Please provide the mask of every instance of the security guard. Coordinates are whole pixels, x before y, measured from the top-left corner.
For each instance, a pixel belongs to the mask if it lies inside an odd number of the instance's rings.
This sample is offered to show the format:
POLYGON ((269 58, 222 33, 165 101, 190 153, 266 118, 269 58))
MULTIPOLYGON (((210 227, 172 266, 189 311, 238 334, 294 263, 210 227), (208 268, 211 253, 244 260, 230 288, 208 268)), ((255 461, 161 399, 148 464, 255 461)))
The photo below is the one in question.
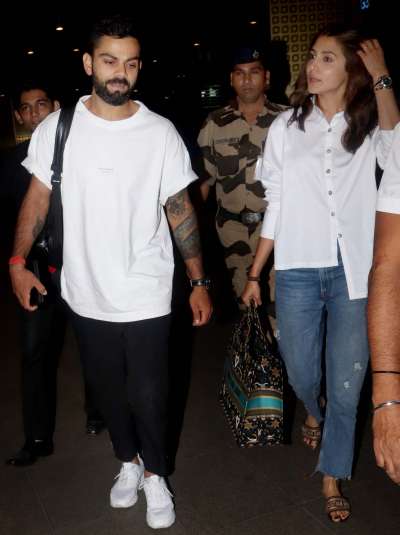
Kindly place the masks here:
POLYGON ((269 84, 270 75, 260 51, 252 47, 239 48, 234 52, 230 77, 231 85, 237 97, 228 105, 211 113, 207 118, 197 139, 203 155, 205 179, 201 186, 202 197, 206 201, 211 186, 215 185, 217 203, 216 226, 218 235, 224 250, 225 262, 232 279, 233 288, 237 298, 241 296, 247 280, 247 272, 253 261, 266 205, 264 188, 256 176, 256 164, 263 151, 269 127, 278 114, 287 107, 269 102, 264 93, 269 84))

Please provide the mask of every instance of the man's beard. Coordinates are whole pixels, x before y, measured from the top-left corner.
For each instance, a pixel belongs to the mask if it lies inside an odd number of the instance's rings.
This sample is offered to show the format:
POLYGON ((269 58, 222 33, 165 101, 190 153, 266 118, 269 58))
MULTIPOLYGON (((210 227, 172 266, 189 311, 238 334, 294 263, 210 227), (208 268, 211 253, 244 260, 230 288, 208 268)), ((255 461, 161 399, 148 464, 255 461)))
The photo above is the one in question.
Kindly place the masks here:
POLYGON ((92 78, 93 86, 95 91, 98 96, 107 103, 113 106, 120 106, 124 104, 129 101, 132 88, 129 85, 128 81, 124 78, 113 78, 104 82, 99 80, 93 72, 92 78), (110 92, 106 85, 110 83, 118 83, 126 85, 126 92, 116 91, 110 92))

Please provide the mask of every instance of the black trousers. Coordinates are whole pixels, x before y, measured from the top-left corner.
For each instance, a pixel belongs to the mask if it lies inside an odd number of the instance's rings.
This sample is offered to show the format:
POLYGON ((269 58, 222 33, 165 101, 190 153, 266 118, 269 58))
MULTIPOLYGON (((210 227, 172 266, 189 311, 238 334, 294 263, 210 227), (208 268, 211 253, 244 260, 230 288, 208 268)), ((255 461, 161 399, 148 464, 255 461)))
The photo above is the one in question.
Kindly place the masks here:
POLYGON ((71 320, 76 333, 86 379, 93 393, 95 402, 106 422, 117 458, 123 462, 129 462, 140 452, 147 470, 161 476, 168 474, 166 446, 167 410, 168 386, 168 341, 170 325, 170 315, 141 321, 119 323, 102 321, 81 317, 71 311, 71 320))
MULTIPOLYGON (((44 308, 40 308, 31 313, 19 307, 22 359, 21 365, 23 422, 25 438, 28 443, 36 440, 52 440, 55 427, 57 396, 57 372, 59 360, 64 341, 66 326, 66 312, 65 305, 60 301, 56 303, 50 303, 44 308)), ((88 417, 94 417, 99 414, 92 402, 90 392, 85 388, 86 398, 85 405, 88 417)))
POLYGON ((22 360, 21 370, 22 374, 22 403, 24 430, 26 441, 32 441, 36 439, 51 440, 54 432, 56 409, 57 387, 57 371, 59 359, 64 340, 66 321, 65 314, 61 305, 57 304, 50 304, 45 308, 40 308, 32 313, 20 308, 20 317, 22 360))

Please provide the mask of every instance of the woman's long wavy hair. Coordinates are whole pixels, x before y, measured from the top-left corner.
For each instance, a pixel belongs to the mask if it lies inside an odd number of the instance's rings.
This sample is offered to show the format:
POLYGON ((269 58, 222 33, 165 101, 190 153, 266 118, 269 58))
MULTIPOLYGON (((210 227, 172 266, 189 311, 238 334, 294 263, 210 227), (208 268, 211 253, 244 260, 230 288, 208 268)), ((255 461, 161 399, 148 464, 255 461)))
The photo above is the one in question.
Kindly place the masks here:
MULTIPOLYGON (((329 25, 316 34, 310 45, 309 52, 313 47, 320 36, 334 37, 341 47, 345 58, 345 67, 348 74, 348 81, 345 93, 345 116, 348 126, 342 137, 342 145, 348 152, 355 153, 362 144, 365 138, 376 126, 378 122, 377 106, 371 77, 367 71, 360 57, 357 53, 363 40, 361 36, 356 30, 348 29, 338 25, 329 25)), ((288 125, 296 122, 301 130, 305 131, 305 120, 311 112, 313 107, 312 96, 307 90, 306 61, 303 65, 295 85, 295 89, 290 99, 291 103, 294 108, 293 113, 289 120, 288 125)))

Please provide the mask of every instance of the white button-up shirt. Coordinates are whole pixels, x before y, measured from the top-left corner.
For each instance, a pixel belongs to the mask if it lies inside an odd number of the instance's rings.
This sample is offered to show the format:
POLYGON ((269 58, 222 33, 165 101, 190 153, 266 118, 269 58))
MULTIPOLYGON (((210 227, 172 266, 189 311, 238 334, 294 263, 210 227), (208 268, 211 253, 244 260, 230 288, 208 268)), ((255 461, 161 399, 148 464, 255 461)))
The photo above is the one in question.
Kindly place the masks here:
POLYGON ((387 212, 396 214, 400 214, 400 124, 399 122, 395 129, 392 147, 387 161, 378 194, 377 210, 383 212, 387 212))
POLYGON ((377 157, 379 165, 383 168, 390 149, 393 131, 381 131, 377 128, 366 138, 354 155, 343 148, 341 140, 347 126, 343 112, 337 113, 329 123, 319 108, 315 106, 305 122, 305 132, 299 129, 296 123, 286 126, 293 110, 284 111, 271 125, 260 170, 261 179, 266 190, 267 209, 262 228, 261 236, 275 240, 275 269, 280 270, 300 268, 318 268, 338 266, 337 246, 339 242, 350 299, 367 297, 367 282, 372 260, 374 227, 377 192, 375 178, 375 165, 377 157))

